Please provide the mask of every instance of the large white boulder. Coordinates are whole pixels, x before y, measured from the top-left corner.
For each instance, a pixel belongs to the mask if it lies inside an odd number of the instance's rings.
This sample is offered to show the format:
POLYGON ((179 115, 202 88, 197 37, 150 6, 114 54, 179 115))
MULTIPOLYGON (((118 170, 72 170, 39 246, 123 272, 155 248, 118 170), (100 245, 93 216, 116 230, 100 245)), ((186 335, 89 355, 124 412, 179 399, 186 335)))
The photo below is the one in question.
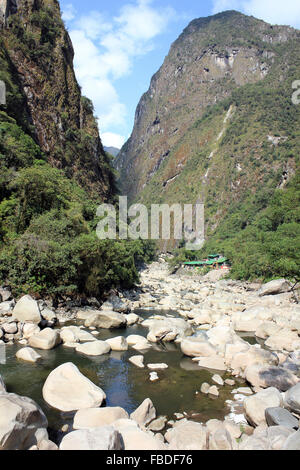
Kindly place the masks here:
POLYGON ((66 435, 62 440, 59 449, 62 450, 105 450, 109 451, 116 450, 123 450, 124 448, 122 441, 121 435, 111 426, 105 426, 91 429, 82 429, 74 431, 66 435))
POLYGON ((81 353, 88 356, 98 356, 103 355, 109 353, 111 349, 109 345, 106 341, 93 341, 95 342, 91 342, 82 344, 78 344, 76 347, 76 352, 81 353))
POLYGON ((43 387, 43 398, 50 406, 64 412, 74 411, 87 408, 100 407, 106 395, 102 389, 97 386, 82 374, 80 372, 78 368, 73 363, 66 363, 61 365, 52 371, 47 378, 43 387))
POLYGON ((143 402, 132 414, 131 412, 130 418, 140 425, 142 427, 146 426, 149 423, 156 418, 156 411, 152 402, 149 398, 148 398, 143 401, 143 402))
POLYGON ((279 280, 274 280, 264 284, 258 292, 258 295, 262 297, 262 296, 269 295, 276 295, 282 293, 289 292, 291 289, 291 283, 288 281, 284 279, 277 279, 279 280))
POLYGON ((280 392, 276 388, 272 387, 261 391, 254 395, 245 398, 243 405, 244 405, 245 414, 247 418, 251 425, 257 426, 266 424, 265 412, 267 408, 278 407, 282 406, 283 402, 283 399, 280 392))
POLYGON ((63 327, 60 331, 60 335, 63 342, 64 343, 69 343, 84 342, 84 343, 96 341, 96 338, 90 333, 77 326, 73 326, 63 327))
POLYGON ((209 357, 216 354, 216 348, 210 344, 208 340, 206 340, 201 337, 187 337, 182 340, 180 346, 182 351, 186 356, 193 357, 201 356, 202 357, 209 357))
POLYGON ((41 317, 39 307, 37 302, 29 295, 25 295, 17 302, 13 310, 13 316, 20 322, 25 322, 37 324, 41 323, 41 317))
POLYGON ((114 338, 108 339, 106 341, 110 347, 112 351, 127 351, 128 349, 128 344, 125 338, 121 336, 119 336, 114 338))
POLYGON ((105 408, 98 408, 82 409, 78 411, 75 415, 74 419, 73 428, 76 429, 92 428, 110 425, 116 421, 120 419, 128 419, 129 417, 127 412, 123 408, 119 407, 107 407, 105 408))
POLYGON ((24 339, 28 339, 32 336, 39 333, 40 331, 40 329, 38 325, 30 323, 25 323, 22 328, 22 336, 24 339))
POLYGON ((135 421, 130 420, 126 419, 122 419, 113 423, 113 427, 121 434, 124 444, 124 448, 126 451, 141 450, 149 450, 153 451, 162 450, 167 450, 167 447, 151 433, 147 432, 141 430, 135 421))
POLYGON ((15 394, 7 393, 2 393, 0 396, 0 450, 28 450, 32 445, 36 445, 43 438, 48 438, 47 429, 48 424, 46 417, 40 407, 34 401, 29 398, 19 396, 15 394))
POLYGON ((126 326, 126 319, 125 315, 115 312, 106 310, 96 312, 88 317, 85 321, 85 327, 92 327, 108 329, 117 328, 121 328, 126 326))
POLYGON ((25 347, 25 348, 20 349, 16 354, 17 359, 22 360, 26 362, 35 363, 39 360, 43 359, 42 358, 35 350, 29 347, 25 347))
POLYGON ((166 432, 165 438, 169 444, 169 450, 206 450, 207 446, 207 432, 204 426, 199 423, 194 422, 190 421, 186 421, 181 424, 181 423, 166 432))
POLYGON ((59 331, 55 330, 52 330, 51 328, 47 328, 32 336, 30 336, 29 341, 29 345, 34 348, 45 350, 50 350, 54 348, 61 343, 61 341, 59 331))

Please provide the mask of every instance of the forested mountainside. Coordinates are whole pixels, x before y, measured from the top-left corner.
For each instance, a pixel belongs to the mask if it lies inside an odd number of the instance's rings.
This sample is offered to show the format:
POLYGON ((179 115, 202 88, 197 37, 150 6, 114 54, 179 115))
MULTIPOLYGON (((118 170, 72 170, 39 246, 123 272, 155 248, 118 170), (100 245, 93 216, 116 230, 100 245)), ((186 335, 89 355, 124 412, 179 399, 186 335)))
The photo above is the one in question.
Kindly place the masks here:
POLYGON ((73 64, 74 53, 71 41, 62 21, 59 4, 56 0, 1 0, 0 5, 0 78, 6 85, 6 105, 0 105, 0 284, 9 284, 16 293, 27 292, 46 294, 60 294, 83 293, 87 295, 100 295, 112 286, 122 284, 131 285, 137 278, 135 263, 140 247, 136 244, 100 241, 96 237, 96 208, 102 202, 114 202, 116 195, 115 176, 108 156, 105 152, 100 139, 91 101, 82 95, 74 73, 73 64))
POLYGON ((115 165, 120 174, 120 186, 130 199, 145 203, 193 203, 200 201, 205 202, 207 243, 202 253, 181 253, 181 257, 197 257, 211 250, 223 251, 233 262, 233 275, 244 278, 271 278, 278 275, 299 276, 300 233, 299 228, 299 184, 300 106, 292 103, 293 82, 300 78, 300 31, 286 26, 274 26, 234 11, 229 11, 217 15, 192 21, 172 46, 161 68, 153 77, 148 91, 142 98, 137 108, 133 133, 118 155, 115 165))

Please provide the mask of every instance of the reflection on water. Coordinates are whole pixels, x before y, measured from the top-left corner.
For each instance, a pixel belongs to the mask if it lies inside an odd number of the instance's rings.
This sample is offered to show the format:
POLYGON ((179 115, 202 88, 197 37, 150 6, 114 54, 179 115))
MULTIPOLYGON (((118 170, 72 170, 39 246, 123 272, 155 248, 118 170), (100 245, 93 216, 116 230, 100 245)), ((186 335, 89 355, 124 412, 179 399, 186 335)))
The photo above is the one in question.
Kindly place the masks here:
MULTIPOLYGON (((129 357, 141 353, 132 349, 125 352, 112 352, 107 355, 96 357, 89 357, 76 353, 75 350, 60 346, 50 351, 38 351, 43 360, 36 364, 30 364, 18 361, 15 357, 16 351, 22 347, 21 345, 6 346, 7 356, 7 363, 0 366, 0 372, 7 386, 8 391, 30 397, 40 404, 48 418, 50 427, 57 430, 67 421, 67 417, 52 409, 44 401, 42 395, 42 387, 47 377, 51 371, 62 363, 73 362, 80 370, 86 376, 104 390, 107 396, 106 406, 121 406, 130 414, 147 397, 151 398, 158 413, 172 418, 174 412, 186 412, 190 415, 194 413, 196 420, 203 421, 212 418, 222 419, 228 412, 225 402, 230 396, 232 388, 225 386, 220 389, 220 397, 214 399, 200 393, 196 394, 200 389, 203 382, 211 382, 212 371, 203 370, 189 358, 183 356, 178 346, 174 344, 155 345, 144 354, 145 363, 167 363, 170 368, 158 371, 159 381, 151 383, 149 379, 149 368, 140 369, 128 362, 129 357)), ((147 330, 138 324, 126 329, 120 330, 101 330, 97 338, 103 340, 120 335, 127 336, 134 334, 147 335, 147 330)), ((151 316, 149 310, 146 315, 143 311, 143 316, 151 316)))

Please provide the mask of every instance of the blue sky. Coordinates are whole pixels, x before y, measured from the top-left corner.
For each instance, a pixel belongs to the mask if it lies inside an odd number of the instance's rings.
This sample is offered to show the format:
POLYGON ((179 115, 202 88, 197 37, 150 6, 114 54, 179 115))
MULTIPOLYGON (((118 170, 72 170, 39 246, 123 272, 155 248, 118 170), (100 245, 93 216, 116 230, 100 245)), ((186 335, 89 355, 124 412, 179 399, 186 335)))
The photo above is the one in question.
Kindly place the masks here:
POLYGON ((99 119, 99 128, 104 145, 120 147, 130 135, 133 127, 135 109, 142 94, 148 89, 151 77, 161 65, 172 43, 192 19, 231 9, 235 9, 257 17, 274 24, 287 24, 300 28, 300 0, 226 0, 101 0, 62 0, 60 2, 64 20, 72 39, 75 52, 75 69, 78 80, 84 94, 93 100, 96 115, 99 119))

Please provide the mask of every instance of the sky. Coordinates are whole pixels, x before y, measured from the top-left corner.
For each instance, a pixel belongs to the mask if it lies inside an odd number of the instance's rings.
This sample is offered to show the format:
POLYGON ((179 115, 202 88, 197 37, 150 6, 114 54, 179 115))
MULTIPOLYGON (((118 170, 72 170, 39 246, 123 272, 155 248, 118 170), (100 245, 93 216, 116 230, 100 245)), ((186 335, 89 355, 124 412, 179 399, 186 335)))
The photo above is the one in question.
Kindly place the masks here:
POLYGON ((300 0, 150 0, 80 0, 60 0, 64 21, 72 39, 75 53, 74 63, 77 79, 82 89, 82 93, 93 101, 103 145, 120 148, 130 136, 134 122, 135 109, 142 95, 149 87, 152 75, 159 69, 172 44, 191 20, 223 11, 234 9, 264 20, 272 24, 285 24, 300 28, 300 0))

